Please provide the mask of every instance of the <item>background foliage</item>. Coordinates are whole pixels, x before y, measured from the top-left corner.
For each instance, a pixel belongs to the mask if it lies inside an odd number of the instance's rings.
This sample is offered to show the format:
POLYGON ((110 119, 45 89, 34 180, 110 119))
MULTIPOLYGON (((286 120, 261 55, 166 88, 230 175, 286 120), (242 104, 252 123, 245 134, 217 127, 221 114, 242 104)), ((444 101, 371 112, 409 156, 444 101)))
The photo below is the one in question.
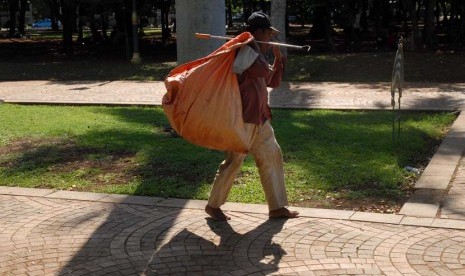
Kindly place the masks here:
MULTIPOLYGON (((335 50, 336 33, 343 33, 342 39, 347 43, 356 45, 363 41, 371 41, 378 44, 395 44, 396 39, 401 35, 405 37, 408 48, 414 50, 426 48, 435 50, 443 47, 450 48, 460 48, 465 41, 465 1, 459 0, 287 0, 287 31, 293 25, 311 25, 307 38, 315 40, 324 39, 326 49, 335 50)), ((63 38, 64 50, 69 54, 73 54, 72 33, 79 33, 79 38, 82 39, 82 26, 87 24, 93 30, 101 30, 105 40, 107 31, 113 28, 109 24, 109 17, 114 16, 115 20, 114 27, 128 38, 132 37, 131 19, 132 1, 128 0, 0 0, 0 10, 9 13, 10 22, 4 27, 9 27, 9 37, 25 35, 24 16, 20 15, 28 9, 28 2, 32 3, 34 19, 48 17, 52 19, 54 29, 59 30, 58 20, 63 24, 63 38)), ((175 29, 173 25, 175 16, 174 0, 136 0, 141 29, 148 19, 158 15, 162 28, 162 36, 165 43, 175 29)), ((228 25, 231 29, 236 23, 243 23, 252 11, 261 10, 271 13, 271 0, 225 0, 228 25)))

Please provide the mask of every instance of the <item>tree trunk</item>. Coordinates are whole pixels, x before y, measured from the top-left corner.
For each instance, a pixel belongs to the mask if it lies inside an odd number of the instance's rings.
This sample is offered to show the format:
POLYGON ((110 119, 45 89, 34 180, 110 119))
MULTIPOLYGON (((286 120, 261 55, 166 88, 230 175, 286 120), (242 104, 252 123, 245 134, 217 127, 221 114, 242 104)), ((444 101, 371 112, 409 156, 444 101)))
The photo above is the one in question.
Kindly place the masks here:
POLYGON ((300 15, 301 23, 301 27, 304 28, 305 22, 305 16, 306 10, 305 10, 303 5, 301 3, 300 8, 300 15))
POLYGON ((439 1, 436 1, 435 6, 434 16, 436 24, 436 28, 440 28, 441 27, 440 18, 440 14, 441 10, 440 9, 440 5, 439 1))
POLYGON ((452 1, 450 11, 451 15, 450 16, 450 20, 452 24, 455 23, 457 17, 458 11, 457 13, 458 5, 457 1, 452 1))
POLYGON ((16 14, 18 7, 18 1, 20 0, 10 0, 8 1, 9 15, 9 21, 10 19, 9 26, 9 35, 10 37, 14 37, 16 30, 16 14))
POLYGON ((309 34, 310 38, 315 39, 322 39, 324 36, 324 25, 324 7, 320 6, 313 8, 313 15, 312 26, 309 34))
POLYGON ((251 0, 244 0, 240 2, 242 2, 243 10, 243 18, 244 22, 247 22, 247 20, 252 13, 253 12, 251 8, 251 0))
POLYGON ((355 43, 354 34, 354 28, 353 28, 356 18, 356 14, 354 2, 349 0, 345 0, 344 2, 346 18, 345 22, 343 25, 345 43, 348 45, 355 43))
POLYGON ((52 24, 52 30, 54 31, 58 31, 59 27, 58 23, 59 15, 59 4, 57 0, 51 0, 50 3, 50 17, 52 24))
POLYGON ((458 35, 457 42, 461 42, 465 41, 465 7, 465 3, 462 2, 461 4, 460 13, 460 26, 458 31, 458 35))
MULTIPOLYGON (((384 34, 382 32, 382 21, 383 23, 382 17, 381 4, 381 0, 374 0, 373 5, 373 12, 375 20, 375 31, 377 42, 378 44, 382 43, 386 38, 384 34)), ((378 45, 378 46, 379 47, 381 45, 378 45)))
POLYGON ((78 42, 79 42, 83 41, 84 37, 83 36, 83 27, 84 23, 83 16, 79 14, 78 17, 78 40, 77 38, 78 42))
POLYGON ((104 40, 108 40, 108 36, 107 32, 108 28, 108 15, 107 13, 102 11, 100 14, 101 27, 102 31, 102 35, 104 39, 104 40))
POLYGON ((72 0, 61 0, 62 13, 63 35, 63 43, 64 53, 68 56, 69 56, 73 55, 73 42, 72 35, 74 27, 73 21, 75 18, 75 10, 74 12, 75 5, 74 5, 72 0))
POLYGON ((330 5, 329 0, 326 0, 325 12, 324 19, 324 25, 325 39, 328 45, 330 50, 332 51, 336 48, 335 47, 331 34, 332 32, 331 19, 331 9, 330 5))
POLYGON ((83 35, 83 26, 86 18, 84 15, 85 13, 84 9, 82 5, 78 5, 77 10, 77 17, 78 21, 77 30, 78 36, 77 40, 78 42, 82 42, 84 38, 83 35))
POLYGON ((232 0, 226 0, 227 9, 228 27, 231 28, 233 27, 232 10, 232 0))
MULTIPOLYGON (((265 0, 260 0, 260 9, 264 12, 266 12, 266 4, 265 0)), ((284 1, 285 3, 285 0, 284 1)))
POLYGON ((309 34, 311 38, 315 39, 319 39, 324 38, 330 50, 334 50, 335 47, 331 35, 332 30, 331 21, 331 9, 330 5, 329 0, 325 0, 321 5, 316 6, 313 8, 314 14, 313 26, 312 27, 309 34))
POLYGON ((161 6, 161 15, 162 35, 162 42, 165 43, 171 35, 170 29, 169 26, 169 19, 168 21, 169 12, 171 4, 171 0, 163 0, 161 6))
POLYGON ((28 4, 27 0, 20 0, 20 9, 18 27, 18 31, 20 35, 25 35, 25 15, 27 10, 28 4))
POLYGON ((416 1, 414 0, 407 0, 406 2, 411 22, 412 26, 411 27, 411 33, 408 47, 411 49, 409 50, 416 51, 419 40, 421 37, 419 33, 418 27, 418 23, 416 15, 416 1))
POLYGON ((316 39, 320 39, 324 38, 330 50, 334 50, 334 45, 333 40, 331 36, 332 29, 331 24, 331 9, 329 0, 325 0, 319 5, 314 7, 313 10, 314 15, 313 24, 309 34, 311 38, 316 39))
POLYGON ((434 10, 436 2, 436 0, 426 0, 426 4, 425 19, 424 17, 425 22, 424 35, 424 39, 425 45, 430 49, 434 49, 435 45, 433 38, 434 24, 434 10))
POLYGON ((362 11, 361 15, 360 22, 362 33, 366 33, 368 30, 368 17, 367 13, 368 11, 368 2, 366 1, 362 1, 362 11))

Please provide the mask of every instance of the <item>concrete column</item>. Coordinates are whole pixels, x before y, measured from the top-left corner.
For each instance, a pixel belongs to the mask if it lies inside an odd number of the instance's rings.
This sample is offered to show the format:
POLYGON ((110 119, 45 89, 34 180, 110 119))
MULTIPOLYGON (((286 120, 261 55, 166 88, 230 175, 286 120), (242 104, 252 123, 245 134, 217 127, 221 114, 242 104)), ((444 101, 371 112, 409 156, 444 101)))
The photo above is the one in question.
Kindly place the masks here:
MULTIPOLYGON (((278 29, 280 33, 276 39, 280 42, 286 42, 285 31, 285 21, 287 2, 286 0, 275 0, 271 1, 271 11, 270 20, 273 26, 278 29)), ((283 56, 287 56, 287 48, 283 47, 281 47, 281 52, 283 56)))
POLYGON ((177 30, 176 34, 177 40, 177 60, 179 64, 194 60, 207 55, 226 42, 225 41, 213 39, 209 40, 202 40, 194 37, 194 33, 208 33, 214 35, 219 35, 224 36, 226 32, 225 7, 225 0, 204 0, 200 1, 184 0, 176 0, 175 4, 176 10, 176 18, 177 30))

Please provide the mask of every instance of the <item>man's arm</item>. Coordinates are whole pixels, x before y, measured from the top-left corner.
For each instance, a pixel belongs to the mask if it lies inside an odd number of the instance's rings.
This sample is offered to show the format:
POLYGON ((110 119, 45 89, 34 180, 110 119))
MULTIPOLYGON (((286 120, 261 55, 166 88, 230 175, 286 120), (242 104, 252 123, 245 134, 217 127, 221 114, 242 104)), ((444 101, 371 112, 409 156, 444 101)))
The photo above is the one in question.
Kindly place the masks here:
POLYGON ((267 81, 267 85, 268 87, 275 88, 279 86, 283 77, 284 69, 284 59, 281 54, 279 47, 279 46, 274 45, 273 48, 273 53, 275 57, 275 59, 273 65, 273 70, 271 74, 269 74, 267 81))

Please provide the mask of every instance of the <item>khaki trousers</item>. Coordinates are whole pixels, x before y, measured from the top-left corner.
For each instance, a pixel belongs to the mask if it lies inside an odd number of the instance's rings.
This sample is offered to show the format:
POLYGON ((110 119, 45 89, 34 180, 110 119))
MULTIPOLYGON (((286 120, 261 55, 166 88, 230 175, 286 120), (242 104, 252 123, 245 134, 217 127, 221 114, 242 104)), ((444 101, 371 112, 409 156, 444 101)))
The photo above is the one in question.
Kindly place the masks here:
MULTIPOLYGON (((246 128, 253 132, 252 139, 252 145, 249 152, 253 157, 255 161, 259 171, 261 183, 268 203, 269 210, 275 210, 287 206, 288 202, 284 179, 283 161, 281 149, 275 138, 274 131, 269 121, 266 121, 261 127, 254 124, 246 124, 246 128)), ((226 158, 220 165, 215 178, 208 202, 209 207, 218 208, 225 203, 234 181, 247 154, 232 152, 226 152, 226 158)))

